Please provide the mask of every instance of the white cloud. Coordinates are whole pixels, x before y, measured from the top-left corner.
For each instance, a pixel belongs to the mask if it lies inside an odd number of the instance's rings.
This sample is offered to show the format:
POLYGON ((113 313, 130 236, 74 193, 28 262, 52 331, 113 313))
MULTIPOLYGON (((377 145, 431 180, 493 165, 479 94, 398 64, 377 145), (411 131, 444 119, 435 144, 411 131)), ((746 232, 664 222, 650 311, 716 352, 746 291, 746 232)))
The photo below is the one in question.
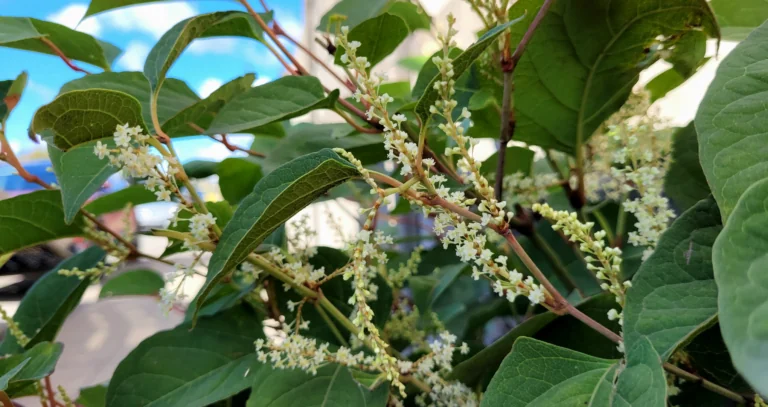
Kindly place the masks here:
POLYGON ((260 77, 259 77, 253 82, 252 86, 259 86, 267 83, 273 80, 272 79, 272 78, 264 76, 260 77))
POLYGON ((75 3, 67 6, 51 15, 47 16, 47 20, 93 35, 98 35, 102 28, 100 23, 97 19, 91 18, 86 20, 81 23, 80 22, 88 7, 84 4, 79 4, 75 3))
POLYGON ((129 7, 115 10, 96 17, 105 25, 123 31, 139 31, 147 33, 157 38, 161 36, 178 22, 198 14, 196 9, 191 5, 185 2, 177 2, 175 3, 165 3, 151 4, 129 7))
POLYGON ((236 41, 234 38, 208 38, 206 39, 200 39, 196 40, 188 47, 188 51, 194 54, 205 54, 209 53, 216 54, 227 54, 235 51, 236 41))
POLYGON ((209 96, 212 92, 216 90, 224 84, 220 79, 216 78, 208 78, 198 87, 198 92, 202 98, 209 96))
POLYGON ((53 100, 57 93, 54 89, 35 81, 30 79, 27 83, 27 89, 36 94, 47 103, 48 101, 53 100))
POLYGON ((275 8, 274 15, 275 20, 278 21, 279 26, 287 33, 296 40, 301 41, 304 30, 304 24, 301 19, 298 18, 289 12, 279 8, 275 8))
POLYGON ((268 68, 282 68, 282 65, 272 53, 261 44, 251 43, 243 47, 242 54, 244 59, 255 67, 268 68))
POLYGON ((138 41, 131 41, 126 47, 124 52, 116 62, 117 65, 130 71, 142 71, 143 69, 146 58, 150 51, 150 47, 148 44, 138 41))

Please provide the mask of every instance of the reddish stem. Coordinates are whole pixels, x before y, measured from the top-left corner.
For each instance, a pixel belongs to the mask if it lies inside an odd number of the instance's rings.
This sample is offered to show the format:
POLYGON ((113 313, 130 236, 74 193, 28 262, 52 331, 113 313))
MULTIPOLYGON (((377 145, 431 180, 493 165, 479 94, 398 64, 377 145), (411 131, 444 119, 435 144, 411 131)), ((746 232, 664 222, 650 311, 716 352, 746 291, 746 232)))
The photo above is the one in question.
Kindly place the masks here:
POLYGON ((69 66, 72 70, 86 74, 90 74, 90 72, 83 69, 74 64, 55 44, 46 37, 40 37, 39 39, 47 46, 69 66))

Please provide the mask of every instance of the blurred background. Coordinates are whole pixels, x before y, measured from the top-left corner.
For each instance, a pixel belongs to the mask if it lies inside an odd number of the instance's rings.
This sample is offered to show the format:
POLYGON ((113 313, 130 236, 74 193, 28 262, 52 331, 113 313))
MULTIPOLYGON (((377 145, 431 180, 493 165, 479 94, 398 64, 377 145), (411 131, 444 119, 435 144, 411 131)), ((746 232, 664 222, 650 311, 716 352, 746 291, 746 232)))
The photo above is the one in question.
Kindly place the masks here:
MULTIPOLYGON (((118 362, 143 339, 157 331, 175 326, 183 319, 183 309, 164 316, 154 298, 142 297, 99 298, 100 287, 94 284, 86 294, 82 303, 67 321, 58 339, 66 346, 53 380, 76 395, 80 388, 107 381, 118 362)), ((197 14, 241 8, 234 0, 161 2, 115 10, 81 20, 88 6, 85 0, 0 0, 1 15, 32 17, 56 22, 93 35, 123 49, 113 65, 113 71, 142 71, 146 56, 161 35, 178 22, 197 14)), ((26 134, 35 110, 54 99, 62 85, 83 75, 68 69, 57 57, 0 47, 0 80, 15 78, 24 69, 30 74, 27 89, 8 122, 6 132, 14 149, 29 171, 49 183, 55 182, 43 141, 33 142, 26 134)), ((283 67, 261 43, 241 38, 216 38, 195 41, 177 61, 167 76, 183 80, 201 97, 205 97, 224 83, 251 71, 256 74, 255 87, 284 75, 283 67)), ((11 314, 15 311, 18 301, 38 278, 74 251, 82 249, 84 242, 72 239, 28 249, 17 253, 0 268, 0 304, 11 314)), ((653 107, 673 126, 684 126, 691 121, 720 60, 734 47, 734 42, 708 43, 708 56, 712 57, 691 79, 656 102, 653 107)), ((334 5, 335 0, 267 0, 282 29, 328 62, 333 61, 323 46, 323 36, 314 31, 323 15, 334 5)), ((307 215, 311 226, 318 232, 313 244, 340 247, 343 240, 339 234, 352 236, 358 228, 357 203, 339 198, 313 204, 300 215, 307 215)), ((376 71, 386 72, 390 81, 408 81, 413 84, 422 64, 437 48, 434 33, 420 30, 403 42, 397 51, 377 66, 376 71)), ((421 4, 437 29, 444 27, 445 16, 452 12, 458 19, 458 45, 463 48, 472 43, 482 25, 464 0, 422 0, 421 4)), ((173 142, 183 161, 205 160, 218 161, 230 156, 244 155, 206 137, 189 137, 173 142)), ((136 207, 131 214, 131 224, 140 231, 166 226, 176 207, 170 203, 151 203, 136 207)), ((29 192, 38 188, 22 179, 0 161, 0 199, 29 192)), ((388 225, 401 235, 429 234, 414 220, 390 218, 388 225)), ((336 83, 317 63, 291 45, 286 44, 307 69, 326 83, 336 83)), ((141 251, 161 255, 167 244, 166 238, 138 235, 137 243, 141 251)), ((197 181, 197 186, 208 202, 222 200, 216 175, 197 181)), ((641 87, 671 66, 662 60, 644 72, 637 86, 641 87)), ((300 122, 325 123, 338 120, 338 116, 317 111, 293 121, 300 122)), ((116 173, 103 187, 100 195, 128 187, 129 182, 116 173)), ((478 158, 486 158, 495 151, 494 135, 490 135, 474 150, 478 158)), ((230 135, 229 142, 244 148, 251 148, 252 135, 230 135)), ((122 213, 104 215, 104 222, 117 230, 123 226, 122 213)), ((191 298, 203 281, 200 277, 187 288, 191 298)), ((190 260, 182 256, 173 260, 182 263, 190 260)), ((153 263, 152 268, 167 272, 153 263)))

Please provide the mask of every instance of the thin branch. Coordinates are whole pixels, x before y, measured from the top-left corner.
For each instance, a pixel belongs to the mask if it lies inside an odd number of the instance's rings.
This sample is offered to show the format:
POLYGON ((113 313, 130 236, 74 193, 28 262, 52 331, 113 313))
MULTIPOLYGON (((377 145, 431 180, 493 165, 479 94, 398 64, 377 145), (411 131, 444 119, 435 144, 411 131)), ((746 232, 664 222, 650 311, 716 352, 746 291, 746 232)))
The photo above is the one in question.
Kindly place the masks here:
POLYGON ((688 372, 679 367, 669 363, 665 363, 663 366, 665 370, 692 383, 697 383, 707 390, 714 392, 739 403, 746 403, 749 401, 743 396, 735 392, 711 382, 698 375, 688 372))
MULTIPOLYGON (((217 139, 214 135, 207 135, 212 139, 222 144, 229 150, 233 152, 238 151, 244 152, 252 156, 262 157, 266 157, 265 154, 231 144, 227 139, 226 134, 221 134, 221 139, 217 139)), ((187 122, 188 126, 197 132, 201 134, 205 134, 206 130, 202 128, 196 124, 192 122, 187 122)))
POLYGON ((350 81, 343 78, 334 70, 320 58, 309 49, 295 39, 286 32, 275 22, 273 22, 273 29, 276 34, 285 37, 289 41, 300 49, 316 62, 322 66, 325 70, 333 76, 341 83, 351 91, 354 92, 356 89, 355 85, 350 81))
POLYGON ((366 128, 362 127, 358 124, 350 117, 345 113, 337 108, 331 109, 341 117, 351 126, 357 131, 362 133, 371 134, 378 134, 382 133, 382 130, 374 128, 366 128))
POLYGON ((551 7, 555 0, 545 0, 534 19, 528 28, 520 41, 511 57, 510 63, 511 67, 510 71, 514 71, 514 70, 522 56, 528 44, 531 40, 536 30, 551 7))
POLYGON ((83 69, 73 63, 57 46, 46 37, 40 37, 39 39, 47 46, 58 56, 62 59, 65 64, 75 71, 87 74, 90 74, 90 72, 83 69))
POLYGON ((255 19, 257 23, 262 29, 280 49, 296 68, 301 75, 307 75, 308 73, 300 63, 296 60, 282 43, 275 33, 265 22, 261 17, 250 5, 247 0, 239 0, 239 1, 255 19))
POLYGON ((502 201, 503 191, 503 183, 507 144, 513 137, 516 125, 516 123, 513 106, 513 71, 504 71, 504 80, 501 119, 501 130, 499 140, 495 178, 495 196, 498 201, 502 201))

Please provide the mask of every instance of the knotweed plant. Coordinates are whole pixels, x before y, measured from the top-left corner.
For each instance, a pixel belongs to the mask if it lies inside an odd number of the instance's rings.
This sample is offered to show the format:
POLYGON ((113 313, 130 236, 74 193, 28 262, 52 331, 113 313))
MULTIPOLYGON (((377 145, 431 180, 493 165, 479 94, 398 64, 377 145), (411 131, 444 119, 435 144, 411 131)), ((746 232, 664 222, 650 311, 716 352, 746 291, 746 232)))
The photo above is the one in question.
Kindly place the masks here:
MULTIPOLYGON (((759 68, 767 59, 768 26, 759 27, 725 59, 692 124, 677 130, 651 104, 685 81, 705 62, 706 40, 734 39, 728 22, 745 31, 752 22, 736 4, 687 0, 606 2, 467 0, 476 18, 433 18, 418 1, 366 2, 341 1, 322 18, 317 32, 305 33, 325 50, 319 55, 281 27, 281 10, 257 10, 246 0, 238 0, 241 9, 193 16, 169 29, 148 54, 142 76, 131 72, 88 73, 80 63, 110 70, 114 46, 52 22, 0 16, 0 44, 54 55, 83 76, 70 82, 31 118, 30 137, 44 139, 57 181, 50 184, 27 170, 11 146, 21 140, 7 120, 23 94, 28 74, 0 83, 0 160, 38 190, 0 201, 0 266, 17 267, 24 252, 52 240, 77 238, 89 242, 28 290, 16 311, 0 308, 7 331, 2 343, 0 403, 7 407, 26 395, 38 395, 43 406, 241 406, 326 405, 351 406, 610 406, 727 405, 764 406, 767 340, 761 335, 768 295, 761 273, 766 246, 763 136, 768 130, 759 68), (144 340, 118 364, 106 388, 81 391, 54 385, 50 377, 63 350, 56 336, 85 293, 100 289, 99 302, 122 296, 145 296, 158 303, 158 314, 183 322, 144 340), (285 76, 262 84, 247 72, 202 99, 168 72, 182 53, 199 37, 237 36, 257 40, 282 66, 285 76), (199 136, 234 153, 222 161, 189 161, 179 137, 199 136), (148 204, 171 209, 163 225, 137 224, 135 207, 148 204), (393 68, 393 54, 416 49, 434 52, 399 63, 414 69, 413 82, 393 68), (662 59, 672 67, 644 87, 636 83, 642 71, 662 59), (98 194, 109 177, 122 177, 130 186, 120 191, 98 194), (465 41, 457 27, 480 33, 475 41, 465 41), (314 62, 309 70, 295 52, 314 62), (249 148, 238 140, 253 137, 249 148)), ((87 16, 127 5, 93 0, 87 16)), ((768 17, 757 5, 749 17, 768 17)))

